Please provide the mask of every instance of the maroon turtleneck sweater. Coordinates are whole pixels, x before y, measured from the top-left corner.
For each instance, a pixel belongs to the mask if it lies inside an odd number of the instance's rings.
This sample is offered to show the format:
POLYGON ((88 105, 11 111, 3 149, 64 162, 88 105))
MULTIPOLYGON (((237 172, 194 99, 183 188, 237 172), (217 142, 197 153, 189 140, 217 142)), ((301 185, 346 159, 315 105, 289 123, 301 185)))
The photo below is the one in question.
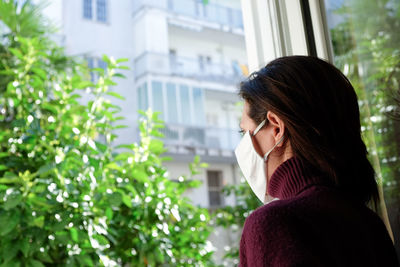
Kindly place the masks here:
POLYGON ((384 267, 399 266, 394 247, 387 231, 381 219, 371 210, 364 205, 355 203, 328 183, 321 177, 315 175, 307 174, 301 162, 296 158, 291 158, 280 165, 271 177, 268 187, 268 194, 279 199, 257 209, 246 219, 240 243, 240 267, 254 267, 263 266, 281 267, 316 266, 375 266, 384 267))

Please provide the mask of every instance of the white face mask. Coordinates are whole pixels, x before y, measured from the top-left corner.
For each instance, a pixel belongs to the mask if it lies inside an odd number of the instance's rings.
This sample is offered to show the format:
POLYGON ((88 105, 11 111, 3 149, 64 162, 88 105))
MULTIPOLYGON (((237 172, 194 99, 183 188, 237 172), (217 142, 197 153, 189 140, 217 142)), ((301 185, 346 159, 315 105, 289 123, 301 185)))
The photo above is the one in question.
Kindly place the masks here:
MULTIPOLYGON (((273 200, 271 197, 266 195, 267 189, 267 162, 269 154, 273 151, 276 146, 280 144, 283 140, 283 136, 270 150, 265 153, 264 157, 260 156, 255 149, 250 135, 250 131, 247 131, 239 143, 235 150, 235 154, 240 168, 241 168, 242 172, 255 195, 265 204, 273 200)), ((265 125, 266 121, 265 119, 254 131, 253 136, 255 136, 260 129, 265 125)))

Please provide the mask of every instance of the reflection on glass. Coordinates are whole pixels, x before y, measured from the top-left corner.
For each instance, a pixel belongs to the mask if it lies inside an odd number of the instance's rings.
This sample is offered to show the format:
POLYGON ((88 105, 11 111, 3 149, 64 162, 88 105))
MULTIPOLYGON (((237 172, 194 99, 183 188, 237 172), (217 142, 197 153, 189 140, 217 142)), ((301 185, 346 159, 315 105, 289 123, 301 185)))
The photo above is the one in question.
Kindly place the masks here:
POLYGON ((327 11, 327 17, 333 45, 335 63, 351 81, 358 93, 362 122, 362 130, 364 138, 370 153, 370 159, 373 164, 378 176, 382 178, 385 198, 399 256, 400 250, 399 208, 400 204, 400 120, 394 119, 399 116, 400 54, 400 36, 399 32, 400 20, 400 1, 376 0, 324 0, 327 11))

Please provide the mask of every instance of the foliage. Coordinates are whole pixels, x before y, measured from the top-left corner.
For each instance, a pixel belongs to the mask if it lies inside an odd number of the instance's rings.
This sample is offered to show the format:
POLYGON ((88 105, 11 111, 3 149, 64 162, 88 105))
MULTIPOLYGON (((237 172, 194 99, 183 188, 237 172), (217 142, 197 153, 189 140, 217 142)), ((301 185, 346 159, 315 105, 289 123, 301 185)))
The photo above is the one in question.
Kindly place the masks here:
POLYGON ((346 2, 335 11, 342 21, 331 30, 335 55, 335 62, 350 79, 354 86, 359 97, 364 138, 372 158, 375 157, 375 168, 383 180, 387 199, 391 202, 400 195, 400 160, 398 156, 400 151, 400 120, 396 119, 400 110, 399 102, 395 103, 400 91, 400 78, 400 50, 398 46, 400 42, 400 37, 397 30, 400 25, 400 7, 398 1, 381 0, 377 1, 352 0, 346 2))
MULTIPOLYGON (((95 83, 90 81, 87 67, 65 56, 61 50, 38 31, 36 36, 24 37, 18 34, 22 31, 3 35, 0 50, 2 54, 0 71, 0 266, 108 266, 129 264, 135 266, 212 266, 211 257, 212 253, 207 238, 210 230, 208 210, 195 207, 183 195, 186 189, 200 185, 192 177, 202 165, 197 157, 191 165, 191 175, 174 180, 169 177, 168 170, 164 167, 162 154, 165 150, 159 130, 163 125, 157 114, 150 111, 144 112, 139 124, 141 143, 115 147, 111 144, 117 137, 115 130, 126 126, 120 125, 119 107, 113 104, 110 99, 123 97, 109 88, 115 84, 115 79, 124 76, 117 71, 128 69, 123 65, 124 59, 115 60, 104 55, 103 59, 107 64, 107 69, 92 69, 99 77, 95 83), (81 99, 82 95, 90 100, 86 103, 81 99)), ((1 17, 4 25, 11 25, 5 18, 1 17)))
MULTIPOLYGON (((230 230, 233 235, 240 233, 246 219, 250 214, 254 210, 261 206, 262 204, 252 191, 246 181, 242 177, 240 184, 236 185, 228 185, 224 187, 223 192, 226 197, 231 195, 235 196, 236 202, 234 206, 226 206, 217 210, 212 218, 213 223, 218 226, 221 226, 230 230)), ((225 254, 224 258, 228 260, 234 260, 239 258, 239 239, 237 242, 230 247, 225 254)))

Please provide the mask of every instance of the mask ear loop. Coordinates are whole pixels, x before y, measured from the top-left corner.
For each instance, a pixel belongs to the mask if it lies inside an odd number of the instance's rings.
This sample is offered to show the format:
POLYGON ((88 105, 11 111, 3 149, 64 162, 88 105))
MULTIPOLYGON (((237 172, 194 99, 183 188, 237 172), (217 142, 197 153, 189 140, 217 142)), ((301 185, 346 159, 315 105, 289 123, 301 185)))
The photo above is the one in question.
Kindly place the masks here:
POLYGON ((265 125, 266 121, 266 119, 262 121, 257 127, 254 131, 252 136, 255 136, 258 131, 265 125))
POLYGON ((265 154, 263 158, 264 160, 264 162, 266 162, 269 154, 273 151, 275 147, 281 143, 282 143, 283 139, 284 141, 284 136, 282 136, 280 140, 267 152, 265 154))

